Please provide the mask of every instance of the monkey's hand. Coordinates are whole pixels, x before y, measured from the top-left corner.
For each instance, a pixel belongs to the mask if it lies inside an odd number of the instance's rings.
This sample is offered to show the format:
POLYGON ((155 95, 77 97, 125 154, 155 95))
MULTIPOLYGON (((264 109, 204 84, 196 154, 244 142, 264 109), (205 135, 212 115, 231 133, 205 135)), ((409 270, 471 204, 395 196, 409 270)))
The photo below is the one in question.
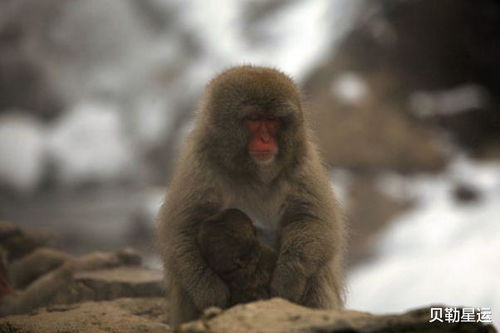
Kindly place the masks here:
POLYGON ((170 274, 170 278, 174 280, 185 289, 191 298, 195 306, 202 311, 207 308, 213 306, 224 308, 228 305, 230 294, 229 290, 226 284, 207 264, 202 258, 196 243, 191 238, 187 238, 182 239, 178 237, 178 243, 174 243, 176 251, 171 251, 169 256, 165 259, 166 269, 170 274))
POLYGON ((304 293, 306 284, 306 277, 302 272, 302 271, 292 259, 285 255, 281 255, 278 261, 272 277, 270 289, 272 297, 281 297, 293 302, 299 302, 299 301, 304 293))
POLYGON ((214 306, 222 308, 226 308, 228 306, 230 298, 230 293, 229 289, 225 283, 214 273, 209 269, 205 273, 202 279, 198 282, 196 287, 191 290, 192 297, 195 304, 199 309, 205 309, 214 306))
MULTIPOLYGON (((294 302, 299 302, 305 294, 307 280, 330 260, 334 252, 331 231, 329 224, 323 222, 312 213, 302 213, 291 210, 282 217, 289 223, 283 227, 281 237, 280 252, 273 275, 271 283, 271 295, 285 298, 294 302)), ((306 204, 301 204, 307 207, 310 206, 306 204)), ((296 204, 300 209, 301 205, 296 204)))

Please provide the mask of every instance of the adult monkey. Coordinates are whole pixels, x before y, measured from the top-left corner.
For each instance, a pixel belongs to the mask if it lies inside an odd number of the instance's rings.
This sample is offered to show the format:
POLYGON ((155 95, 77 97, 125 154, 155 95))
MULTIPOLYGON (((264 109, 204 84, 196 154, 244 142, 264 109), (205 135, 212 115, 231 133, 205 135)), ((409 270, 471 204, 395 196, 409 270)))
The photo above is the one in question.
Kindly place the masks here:
POLYGON ((326 171, 311 140, 298 88, 288 76, 274 69, 250 66, 231 68, 216 77, 207 86, 195 127, 183 149, 171 182, 167 199, 160 211, 158 236, 165 268, 169 297, 170 321, 173 326, 196 318, 203 309, 211 306, 226 307, 230 298, 227 286, 203 259, 196 241, 198 226, 212 216, 228 208, 238 208, 248 215, 252 220, 268 229, 275 237, 274 245, 279 254, 271 283, 271 294, 306 306, 320 308, 341 308, 343 304, 341 275, 344 240, 344 228, 326 171))

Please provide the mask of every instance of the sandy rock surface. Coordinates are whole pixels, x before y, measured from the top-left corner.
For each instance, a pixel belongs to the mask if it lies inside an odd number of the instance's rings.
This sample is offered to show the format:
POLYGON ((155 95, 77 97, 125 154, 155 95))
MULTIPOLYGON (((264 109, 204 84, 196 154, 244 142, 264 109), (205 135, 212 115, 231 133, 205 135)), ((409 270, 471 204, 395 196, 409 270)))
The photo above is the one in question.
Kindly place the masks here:
POLYGON ((201 320, 181 325, 180 332, 191 333, 237 333, 241 332, 250 333, 272 333, 299 332, 303 333, 336 332, 464 332, 496 332, 492 326, 484 326, 478 323, 429 323, 430 315, 430 309, 426 308, 395 315, 376 315, 355 311, 314 310, 293 304, 282 299, 273 299, 268 301, 264 301, 238 306, 218 314, 207 314, 201 320))
POLYGON ((86 302, 70 305, 59 305, 51 306, 31 314, 9 316, 0 320, 0 332, 47 333, 63 332, 68 333, 74 333, 79 332, 83 333, 118 332, 122 333, 161 332, 170 332, 168 326, 164 322, 165 309, 164 298, 123 298, 112 301, 86 302))
MULTIPOLYGON (((377 315, 355 311, 314 310, 290 303, 282 299, 272 299, 267 301, 263 301, 237 306, 225 311, 214 308, 208 309, 200 320, 181 325, 178 331, 185 333, 277 333, 299 332, 303 333, 336 332, 478 332, 492 333, 497 331, 492 325, 477 323, 429 323, 431 309, 425 308, 401 314, 377 315)), ((9 316, 0 320, 0 332, 67 332, 172 332, 166 322, 167 307, 163 298, 122 298, 111 301, 87 302, 69 305, 59 305, 51 306, 30 314, 9 316)))
POLYGON ((109 300, 121 297, 156 297, 163 294, 162 281, 162 273, 158 271, 153 271, 142 267, 134 266, 125 266, 115 268, 80 272, 75 274, 73 282, 57 294, 52 301, 53 305, 60 303, 65 304, 88 300, 109 300))

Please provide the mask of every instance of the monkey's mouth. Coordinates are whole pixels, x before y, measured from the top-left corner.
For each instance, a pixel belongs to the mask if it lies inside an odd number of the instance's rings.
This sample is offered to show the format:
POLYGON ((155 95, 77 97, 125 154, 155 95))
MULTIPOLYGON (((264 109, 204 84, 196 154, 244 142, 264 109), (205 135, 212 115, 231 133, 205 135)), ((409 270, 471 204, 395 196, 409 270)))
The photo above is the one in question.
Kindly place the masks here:
POLYGON ((272 150, 259 150, 249 151, 250 155, 254 158, 260 161, 268 161, 272 159, 277 153, 278 152, 274 149, 272 150))

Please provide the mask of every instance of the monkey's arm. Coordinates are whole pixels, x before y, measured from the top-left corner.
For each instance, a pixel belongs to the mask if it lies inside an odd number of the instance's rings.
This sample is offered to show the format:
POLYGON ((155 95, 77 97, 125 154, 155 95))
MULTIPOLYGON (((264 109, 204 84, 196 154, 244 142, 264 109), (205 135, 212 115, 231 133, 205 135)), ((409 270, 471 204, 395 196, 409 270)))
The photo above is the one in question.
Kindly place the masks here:
POLYGON ((320 194, 306 192, 288 199, 287 207, 282 218, 279 257, 273 275, 271 283, 271 295, 282 297, 295 302, 301 299, 304 293, 307 280, 323 267, 331 262, 339 250, 341 240, 340 231, 336 229, 340 222, 336 214, 337 210, 333 197, 327 194, 323 199, 320 194))
POLYGON ((197 246, 192 237, 187 237, 176 244, 176 248, 170 257, 167 274, 172 274, 180 283, 191 297, 196 306, 201 310, 205 309, 211 306, 215 306, 223 308, 226 307, 229 297, 229 291, 225 283, 219 277, 206 263, 202 258, 197 246))
POLYGON ((203 259, 197 244, 197 223, 206 220, 218 210, 214 205, 192 202, 189 206, 177 200, 173 200, 163 207, 160 216, 159 234, 163 255, 164 263, 167 273, 167 279, 172 279, 185 290, 200 311, 211 306, 226 307, 229 297, 229 292, 227 286, 203 259))

